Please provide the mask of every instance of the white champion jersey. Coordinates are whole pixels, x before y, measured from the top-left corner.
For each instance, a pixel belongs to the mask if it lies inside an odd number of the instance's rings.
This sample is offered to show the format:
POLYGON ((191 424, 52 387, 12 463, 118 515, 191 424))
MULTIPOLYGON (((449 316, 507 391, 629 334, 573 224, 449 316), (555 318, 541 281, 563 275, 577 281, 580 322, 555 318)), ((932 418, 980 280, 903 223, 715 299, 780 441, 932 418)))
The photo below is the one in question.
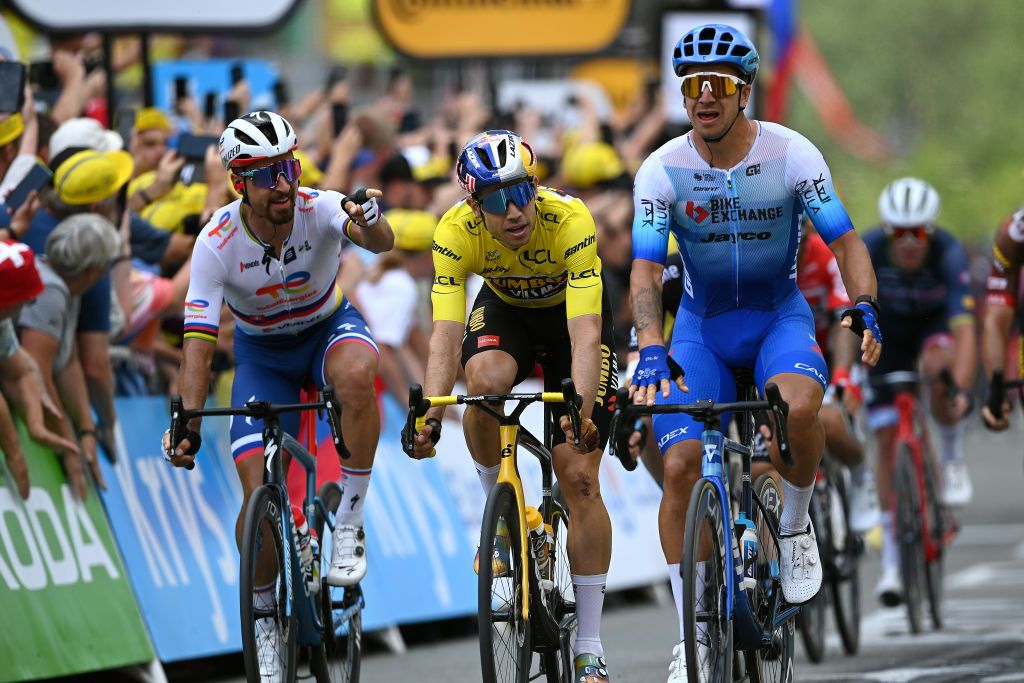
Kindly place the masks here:
POLYGON ((226 303, 235 318, 238 329, 253 336, 294 335, 333 314, 342 303, 343 293, 336 281, 347 215, 341 207, 344 196, 339 192, 300 187, 297 192, 292 232, 282 246, 280 259, 273 257, 268 246, 253 234, 242 218, 240 199, 218 210, 199 235, 193 250, 190 283, 185 306, 184 336, 216 341, 222 303, 226 303))

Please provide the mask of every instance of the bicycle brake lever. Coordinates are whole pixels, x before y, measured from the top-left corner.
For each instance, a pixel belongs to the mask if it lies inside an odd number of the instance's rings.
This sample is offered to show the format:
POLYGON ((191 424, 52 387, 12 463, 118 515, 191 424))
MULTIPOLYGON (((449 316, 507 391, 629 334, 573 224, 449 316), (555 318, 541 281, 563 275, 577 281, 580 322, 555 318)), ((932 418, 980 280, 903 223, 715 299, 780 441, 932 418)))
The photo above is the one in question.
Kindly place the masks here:
MULTIPOLYGON (((171 396, 170 409, 172 419, 169 438, 171 451, 172 455, 176 446, 186 435, 183 401, 180 395, 171 396)), ((195 460, 185 466, 185 469, 190 471, 194 469, 195 465, 195 460)))
POLYGON ((334 392, 333 387, 327 386, 322 391, 322 401, 325 405, 327 419, 332 435, 332 439, 336 450, 343 459, 349 459, 351 455, 344 442, 341 430, 340 419, 341 406, 338 402, 334 392))
POLYGON ((778 386, 772 382, 765 385, 765 395, 770 405, 774 418, 775 432, 778 436, 779 453, 784 463, 788 466, 792 466, 794 462, 788 439, 788 404, 781 396, 778 386))
POLYGON ((582 403, 582 399, 576 392, 574 383, 571 378, 564 378, 561 383, 562 394, 566 404, 569 418, 573 429, 574 441, 574 445, 578 446, 580 443, 581 421, 580 408, 582 403))

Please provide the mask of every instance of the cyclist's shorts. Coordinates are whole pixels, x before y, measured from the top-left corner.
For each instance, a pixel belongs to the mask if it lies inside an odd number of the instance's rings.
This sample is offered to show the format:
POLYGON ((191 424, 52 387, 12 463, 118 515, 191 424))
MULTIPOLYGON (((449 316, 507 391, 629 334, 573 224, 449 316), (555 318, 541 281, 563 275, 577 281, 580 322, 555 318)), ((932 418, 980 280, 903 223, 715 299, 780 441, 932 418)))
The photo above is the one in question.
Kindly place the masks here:
MULTIPOLYGON (((882 328, 884 337, 883 352, 876 366, 868 369, 869 378, 897 371, 915 371, 919 357, 924 350, 934 345, 944 345, 952 342, 947 320, 943 312, 937 315, 910 319, 905 321, 891 323, 882 328)), ((893 401, 892 391, 887 387, 868 387, 867 405, 869 409, 876 409, 891 405, 893 401)))
MULTIPOLYGON (((779 373, 789 372, 812 376, 824 389, 828 384, 827 368, 814 334, 814 321, 808 305, 798 289, 777 311, 736 309, 705 318, 680 309, 674 328, 670 353, 683 369, 689 392, 684 394, 673 384, 668 399, 657 394, 656 403, 692 403, 700 399, 710 399, 717 402, 731 402, 737 398, 733 369, 753 368, 756 385, 762 390, 767 379, 779 373)), ((662 454, 676 442, 701 438, 702 424, 685 414, 659 414, 653 416, 653 430, 662 454)), ((726 429, 730 416, 727 412, 722 417, 722 429, 726 429)))
MULTIPOLYGON (((528 308, 511 305, 501 299, 485 284, 476 298, 467 325, 462 350, 463 367, 476 354, 499 349, 513 356, 518 368, 514 384, 518 384, 532 374, 538 362, 543 370, 545 391, 560 391, 561 380, 571 376, 571 343, 568 331, 565 302, 546 308, 528 308)), ((618 384, 618 373, 614 342, 613 321, 606 287, 602 303, 601 360, 598 390, 591 418, 600 432, 602 450, 607 443, 614 399, 618 384)), ((553 446, 565 442, 565 436, 561 429, 555 427, 551 430, 553 446)), ((563 404, 552 404, 555 421, 566 412, 563 404)))
MULTIPOLYGON (((333 315, 296 335, 276 335, 272 337, 256 337, 236 328, 234 340, 235 370, 231 402, 235 407, 253 399, 279 403, 295 403, 299 401, 301 388, 311 379, 321 388, 326 385, 325 370, 326 357, 331 348, 343 343, 361 343, 379 352, 361 313, 346 299, 333 315)), ((232 454, 236 462, 244 458, 263 453, 262 436, 263 422, 259 420, 232 417, 230 432, 232 454)), ((280 415, 281 429, 294 436, 298 434, 300 412, 280 415)))

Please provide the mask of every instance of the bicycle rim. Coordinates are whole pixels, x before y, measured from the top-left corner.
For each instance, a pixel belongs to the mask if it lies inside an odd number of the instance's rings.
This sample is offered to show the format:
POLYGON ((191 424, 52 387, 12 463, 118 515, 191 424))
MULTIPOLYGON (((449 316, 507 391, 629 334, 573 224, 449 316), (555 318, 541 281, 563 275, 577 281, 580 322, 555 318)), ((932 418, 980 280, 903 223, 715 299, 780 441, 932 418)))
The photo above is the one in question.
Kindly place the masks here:
POLYGON ((894 481, 894 490, 896 498, 896 535, 899 546, 900 566, 903 588, 903 597, 906 607, 911 633, 920 633, 922 629, 922 590, 924 578, 924 556, 920 525, 920 512, 917 475, 912 456, 908 446, 903 443, 897 452, 897 463, 894 481))
MULTIPOLYGON (((357 683, 360 675, 362 634, 361 616, 362 594, 358 586, 346 588, 328 586, 325 579, 330 555, 326 552, 321 552, 321 582, 319 610, 324 624, 322 651, 325 665, 323 674, 317 678, 322 683, 357 683)), ((333 515, 339 506, 342 495, 340 487, 335 482, 327 482, 321 488, 318 494, 328 511, 333 515)), ((321 549, 325 551, 324 530, 326 526, 319 517, 315 527, 321 542, 321 549)))
POLYGON ((484 683, 525 683, 529 677, 532 656, 529 621, 522 618, 522 580, 524 569, 521 562, 521 545, 518 509, 512 487, 506 484, 496 484, 488 496, 482 524, 478 569, 478 617, 482 673, 484 683))
POLYGON ((846 527, 845 541, 843 547, 835 549, 836 553, 834 558, 837 572, 836 580, 831 583, 831 594, 837 628, 845 652, 851 655, 856 653, 859 648, 860 607, 859 598, 859 570, 860 540, 849 528, 849 506, 845 478, 845 469, 837 467, 837 471, 830 475, 833 489, 838 496, 846 527))
POLYGON ((240 569, 240 609, 243 655, 247 680, 259 683, 264 676, 272 676, 274 680, 292 683, 296 675, 296 631, 294 617, 286 616, 287 588, 285 581, 290 580, 284 568, 285 546, 282 530, 282 507, 275 487, 265 485, 256 489, 249 498, 243 530, 240 569))
POLYGON ((548 608, 553 618, 560 626, 560 641, 558 650, 543 654, 543 662, 547 683, 572 683, 574 671, 573 666, 573 650, 578 627, 576 616, 575 598, 567 549, 569 520, 567 511, 553 500, 552 527, 554 542, 554 556, 548 561, 553 562, 551 576, 553 587, 548 597, 548 608))
POLYGON ((943 591, 943 556, 946 526, 943 506, 937 496, 935 473, 931 459, 925 457, 925 482, 929 528, 929 534, 938 551, 936 557, 930 560, 925 559, 925 584, 928 596, 930 617, 935 630, 941 630, 943 625, 942 595, 943 591))
POLYGON ((702 478, 692 492, 687 518, 682 569, 683 587, 683 617, 688 680, 692 683, 731 680, 732 656, 732 623, 728 616, 726 605, 727 598, 725 552, 732 552, 727 548, 724 532, 724 515, 717 489, 711 481, 702 478))
MULTIPOLYGON (((804 648, 810 661, 816 663, 823 661, 825 649, 826 615, 827 617, 829 591, 820 590, 811 600, 802 605, 796 618, 804 648)), ((824 506, 828 504, 828 489, 821 491, 815 490, 810 501, 809 513, 813 527, 816 531, 820 558, 826 571, 825 580, 831 579, 827 572, 831 555, 830 547, 832 542, 831 519, 824 506)))
MULTIPOLYGON (((757 586, 751 595, 751 604, 761 624, 771 616, 771 600, 776 591, 781 591, 781 584, 777 577, 780 564, 778 547, 771 533, 770 525, 777 529, 779 516, 782 508, 782 497, 776 482, 768 475, 761 475, 754 484, 754 492, 771 518, 771 523, 756 505, 752 513, 758 536, 759 550, 756 566, 757 586)), ((747 652, 747 667, 751 681, 755 683, 789 683, 793 677, 793 661, 795 646, 795 619, 789 619, 775 628, 771 645, 747 652)))

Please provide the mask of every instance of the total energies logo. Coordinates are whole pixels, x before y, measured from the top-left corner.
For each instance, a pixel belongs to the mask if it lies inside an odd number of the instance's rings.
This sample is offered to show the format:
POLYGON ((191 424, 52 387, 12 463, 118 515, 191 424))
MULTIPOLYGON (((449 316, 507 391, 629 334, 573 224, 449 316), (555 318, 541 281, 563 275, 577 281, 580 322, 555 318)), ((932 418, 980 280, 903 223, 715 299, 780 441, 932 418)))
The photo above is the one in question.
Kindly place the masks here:
POLYGON ((278 299, 282 293, 290 296, 304 293, 309 289, 310 273, 303 271, 298 271, 289 275, 283 283, 275 283, 255 290, 257 295, 268 295, 273 299, 278 299))
POLYGON ((706 209, 692 201, 687 201, 686 206, 686 215, 698 224, 703 222, 710 214, 706 209))
POLYGON ((218 224, 209 232, 210 236, 220 239, 225 236, 222 232, 231 225, 230 215, 230 211, 224 211, 219 218, 218 224))
POLYGON ((209 302, 201 299, 197 299, 186 302, 185 307, 187 312, 200 313, 209 307, 209 302))

